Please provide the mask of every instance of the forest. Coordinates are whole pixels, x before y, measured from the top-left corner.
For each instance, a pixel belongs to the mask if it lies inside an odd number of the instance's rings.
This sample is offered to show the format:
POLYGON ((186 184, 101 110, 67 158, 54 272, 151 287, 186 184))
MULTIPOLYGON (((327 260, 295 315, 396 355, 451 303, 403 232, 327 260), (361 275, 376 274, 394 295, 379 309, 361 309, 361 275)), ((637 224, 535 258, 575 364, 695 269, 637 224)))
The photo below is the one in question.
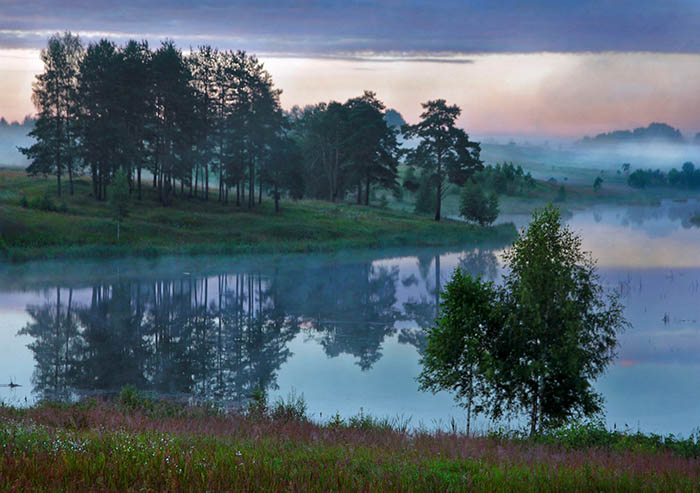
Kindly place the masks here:
POLYGON ((175 196, 231 203, 251 209, 262 202, 264 193, 274 199, 277 212, 281 197, 321 199, 333 202, 354 198, 358 204, 369 205, 373 188, 399 193, 398 163, 405 157, 411 167, 424 170, 421 176, 428 185, 436 221, 441 217, 440 207, 446 181, 461 186, 482 167, 479 145, 454 123, 462 110, 440 99, 426 102, 419 124, 395 127, 399 114, 388 111, 374 92, 367 91, 342 103, 334 101, 284 111, 280 105, 280 89, 275 88, 270 75, 255 55, 203 46, 186 55, 170 40, 153 50, 146 42, 130 41, 121 47, 106 39, 84 46, 79 37, 67 33, 51 37, 41 55, 45 69, 36 79, 33 98, 39 114, 31 134, 36 143, 20 150, 31 162, 26 171, 31 175, 55 175, 58 196, 64 193, 66 178, 69 195, 74 193, 76 177, 86 174, 91 177, 93 197, 99 201, 109 200, 109 188, 121 174, 126 178, 130 194, 140 200, 147 185, 156 190, 159 202, 167 207, 175 196), (403 149, 398 136, 421 139, 416 149, 403 149))

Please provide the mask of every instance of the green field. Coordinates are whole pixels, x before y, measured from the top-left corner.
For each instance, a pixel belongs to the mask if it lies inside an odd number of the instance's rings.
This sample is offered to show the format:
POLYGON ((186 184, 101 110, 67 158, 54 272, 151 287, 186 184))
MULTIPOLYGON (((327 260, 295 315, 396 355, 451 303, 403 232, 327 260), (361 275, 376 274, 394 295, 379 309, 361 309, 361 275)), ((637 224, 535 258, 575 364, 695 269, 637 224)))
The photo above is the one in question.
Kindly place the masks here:
POLYGON ((171 205, 164 207, 157 202, 154 192, 147 186, 143 201, 131 200, 129 217, 121 224, 121 239, 117 241, 116 226, 109 203, 96 201, 90 196, 91 186, 87 179, 77 180, 74 195, 56 196, 54 179, 29 177, 21 170, 1 170, 0 178, 0 247, 5 257, 15 261, 45 258, 111 257, 129 255, 187 254, 220 254, 327 251, 349 248, 368 248, 372 247, 452 245, 484 241, 507 241, 515 237, 515 228, 510 224, 482 228, 447 219, 437 223, 429 217, 383 208, 317 201, 282 201, 280 214, 276 214, 271 200, 267 199, 250 211, 232 204, 176 197, 171 205), (42 202, 48 205, 57 211, 42 210, 42 202))
POLYGON ((628 492, 661 491, 697 491, 700 486, 700 462, 694 438, 683 440, 609 431, 588 427, 575 427, 531 439, 515 438, 494 434, 470 438, 457 431, 411 431, 401 425, 360 415, 345 420, 337 416, 324 425, 310 422, 291 400, 262 409, 254 406, 244 413, 223 412, 210 407, 185 407, 141 399, 136 393, 123 391, 118 399, 111 402, 89 400, 78 404, 40 404, 27 410, 0 406, 0 488, 4 491, 437 491, 617 491, 628 492))

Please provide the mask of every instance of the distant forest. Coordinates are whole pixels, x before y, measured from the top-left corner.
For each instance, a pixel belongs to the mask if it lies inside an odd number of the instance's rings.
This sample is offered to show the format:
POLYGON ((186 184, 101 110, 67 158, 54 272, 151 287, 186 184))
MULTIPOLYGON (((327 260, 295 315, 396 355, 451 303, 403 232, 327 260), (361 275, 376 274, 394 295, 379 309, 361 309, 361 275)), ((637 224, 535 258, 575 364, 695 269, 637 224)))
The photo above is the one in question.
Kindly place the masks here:
POLYGON ((358 204, 369 205, 373 188, 399 192, 398 165, 404 155, 412 168, 419 168, 433 198, 436 221, 440 219, 440 206, 447 181, 462 186, 481 166, 479 145, 454 124, 462 111, 440 99, 424 103, 420 123, 408 126, 398 112, 387 109, 371 90, 341 103, 334 101, 283 111, 271 77, 257 58, 242 51, 223 51, 204 45, 186 56, 169 40, 153 51, 145 41, 130 41, 121 47, 106 39, 84 47, 79 37, 67 33, 51 37, 41 55, 45 71, 37 77, 32 96, 39 114, 30 134, 36 141, 20 150, 31 162, 26 171, 33 175, 55 175, 59 196, 67 180, 68 193, 73 194, 75 177, 86 174, 91 177, 94 199, 108 200, 108 188, 118 176, 125 176, 130 193, 141 199, 144 186, 151 185, 164 206, 175 196, 216 200, 254 208, 265 192, 274 198, 277 211, 281 196, 337 201, 355 197, 358 204), (414 150, 401 149, 399 135, 419 142, 414 150))
MULTIPOLYGON (((655 142, 680 143, 687 141, 679 130, 664 123, 651 123, 649 126, 636 128, 633 130, 620 130, 599 134, 594 137, 585 137, 581 140, 581 144, 588 145, 603 145, 633 143, 655 142)), ((700 141, 700 132, 695 137, 696 142, 700 141)))

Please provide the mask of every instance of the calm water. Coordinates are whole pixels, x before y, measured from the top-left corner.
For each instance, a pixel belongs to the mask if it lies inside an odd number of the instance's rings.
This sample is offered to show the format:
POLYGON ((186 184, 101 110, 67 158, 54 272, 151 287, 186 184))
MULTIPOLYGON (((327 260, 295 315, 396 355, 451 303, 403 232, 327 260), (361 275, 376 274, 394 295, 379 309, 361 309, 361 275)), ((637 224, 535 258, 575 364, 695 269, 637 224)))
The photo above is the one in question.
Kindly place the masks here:
MULTIPOLYGON (((418 393, 415 378, 420 372, 419 358, 424 342, 423 330, 435 317, 437 292, 457 266, 496 281, 501 277, 500 253, 504 245, 442 249, 408 249, 331 255, 290 255, 254 259, 206 258, 69 263, 52 262, 0 267, 0 383, 17 382, 22 388, 0 387, 1 401, 22 404, 46 396, 64 398, 114 392, 128 383, 169 396, 216 400, 239 406, 257 385, 266 388, 273 398, 287 395, 292 389, 303 394, 315 419, 325 420, 336 412, 349 417, 362 409, 377 416, 410 416, 412 425, 446 426, 451 416, 463 423, 462 413, 448 394, 418 393)), ((690 227, 688 220, 700 207, 697 202, 665 203, 660 207, 591 209, 573 214, 567 221, 584 239, 584 246, 599 259, 599 271, 606 286, 620 290, 632 328, 622 335, 618 361, 596 385, 605 397, 608 423, 656 432, 688 434, 700 425, 700 229, 690 227)), ((522 226, 527 217, 507 217, 522 226)))

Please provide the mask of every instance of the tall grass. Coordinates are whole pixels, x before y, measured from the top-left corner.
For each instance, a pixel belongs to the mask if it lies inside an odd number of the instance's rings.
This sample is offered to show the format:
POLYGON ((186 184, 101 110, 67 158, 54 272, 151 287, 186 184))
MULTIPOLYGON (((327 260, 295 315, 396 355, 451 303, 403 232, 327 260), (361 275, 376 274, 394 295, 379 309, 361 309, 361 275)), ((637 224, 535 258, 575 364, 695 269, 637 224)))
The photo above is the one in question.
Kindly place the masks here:
POLYGON ((554 434, 548 440, 531 440, 496 437, 467 437, 457 433, 435 432, 411 432, 369 422, 367 418, 318 425, 306 419, 298 396, 279 403, 286 411, 275 416, 277 404, 265 405, 265 413, 228 413, 211 407, 186 407, 152 401, 127 390, 114 402, 92 401, 75 405, 38 405, 28 409, 0 408, 0 490, 14 490, 227 491, 696 491, 700 486, 700 462, 697 457, 666 447, 639 449, 556 441, 554 434))

